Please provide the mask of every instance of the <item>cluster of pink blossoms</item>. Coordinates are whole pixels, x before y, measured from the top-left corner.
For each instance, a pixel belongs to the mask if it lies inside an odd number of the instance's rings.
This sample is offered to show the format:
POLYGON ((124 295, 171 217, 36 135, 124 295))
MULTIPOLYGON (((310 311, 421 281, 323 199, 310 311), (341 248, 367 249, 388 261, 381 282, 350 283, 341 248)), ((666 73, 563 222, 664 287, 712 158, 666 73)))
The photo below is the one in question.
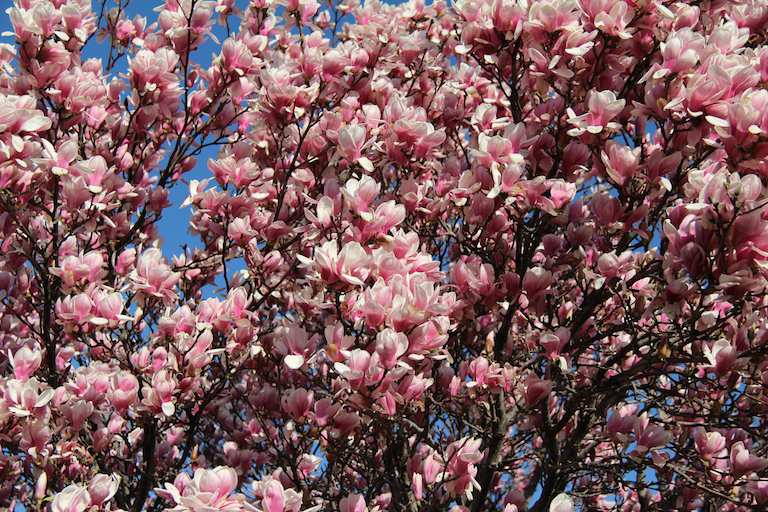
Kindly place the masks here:
POLYGON ((15 0, 7 10, 11 28, 0 58, 0 510, 54 512, 400 512, 753 511, 768 507, 768 2, 761 0, 418 0, 393 5, 374 0, 166 0, 145 16, 126 0, 15 0), (178 248, 164 239, 166 224, 188 215, 188 244, 178 248))

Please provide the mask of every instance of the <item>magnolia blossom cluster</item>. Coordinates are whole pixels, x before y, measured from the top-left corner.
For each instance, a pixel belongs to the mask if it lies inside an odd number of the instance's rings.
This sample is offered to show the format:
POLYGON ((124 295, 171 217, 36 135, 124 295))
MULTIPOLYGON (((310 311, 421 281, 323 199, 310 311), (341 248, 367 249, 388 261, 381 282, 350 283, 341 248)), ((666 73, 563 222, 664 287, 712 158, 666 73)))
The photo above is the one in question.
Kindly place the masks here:
POLYGON ((461 0, 388 4, 375 0, 168 0, 151 7, 126 1, 14 0, 7 11, 10 27, 0 58, 0 509, 57 512, 349 512, 753 511, 768 507, 768 5, 765 0, 461 0))

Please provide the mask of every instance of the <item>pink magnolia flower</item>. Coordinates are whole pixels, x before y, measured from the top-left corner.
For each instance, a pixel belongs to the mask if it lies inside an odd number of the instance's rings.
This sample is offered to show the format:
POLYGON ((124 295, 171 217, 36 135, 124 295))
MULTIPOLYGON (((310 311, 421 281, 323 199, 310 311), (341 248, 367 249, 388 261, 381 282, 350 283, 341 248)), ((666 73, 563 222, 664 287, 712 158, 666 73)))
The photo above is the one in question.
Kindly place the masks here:
POLYGON ((640 407, 636 404, 629 404, 619 407, 618 409, 614 408, 610 410, 606 425, 608 433, 613 435, 620 434, 626 434, 632 431, 638 419, 637 412, 640 407))
POLYGON ((314 337, 310 337, 305 329, 295 324, 280 326, 276 331, 274 344, 278 353, 284 356, 284 362, 288 368, 295 370, 301 368, 314 353, 316 345, 314 341, 314 337))
POLYGON ((301 505, 301 495, 291 488, 286 489, 279 479, 270 476, 268 479, 253 484, 255 495, 261 499, 261 512, 299 512, 301 505))
POLYGON ((103 257, 101 253, 97 251, 91 251, 91 252, 77 256, 72 255, 64 257, 61 264, 61 268, 58 273, 66 287, 71 287, 80 282, 84 281, 88 283, 98 282, 103 276, 103 272, 102 268, 103 262, 103 257))
MULTIPOLYGON (((408 374, 400 383, 396 391, 401 396, 404 401, 408 401, 421 400, 426 392, 433 384, 434 380, 430 378, 426 378, 421 375, 412 375, 408 374)), ((380 378, 379 374, 376 372, 371 380, 371 384, 376 383, 380 378)))
POLYGON ((301 19, 304 23, 308 22, 317 11, 320 6, 321 5, 313 0, 284 0, 280 3, 285 6, 288 11, 299 13, 301 19))
POLYGON ((176 506, 169 510, 175 512, 195 512, 205 510, 218 510, 226 512, 239 512, 243 511, 256 512, 256 508, 247 503, 244 496, 233 492, 238 486, 238 475, 231 467, 219 466, 212 469, 197 469, 192 479, 185 475, 177 478, 173 485, 166 482, 164 492, 175 502, 176 506))
POLYGON ((56 313, 61 319, 75 325, 82 325, 87 323, 94 317, 93 314, 94 305, 92 299, 85 293, 81 293, 74 296, 68 296, 56 302, 56 313))
MULTIPOLYGON (((688 85, 685 91, 685 96, 678 97, 676 103, 682 104, 691 115, 708 117, 717 125, 721 128, 727 128, 728 121, 720 117, 717 107, 722 99, 727 96, 731 88, 732 80, 729 72, 716 64, 708 68, 706 73, 696 74, 688 81, 688 85)), ((670 109, 677 104, 673 103, 666 107, 670 109)))
POLYGON ((84 512, 89 509, 92 502, 88 489, 82 486, 73 484, 66 487, 54 497, 51 506, 52 512, 84 512))
POLYGON ((352 494, 340 500, 339 505, 340 512, 368 512, 368 508, 365 501, 364 497, 360 495, 352 494))
POLYGON ((541 267, 536 267, 527 271, 523 278, 523 289, 525 292, 532 310, 537 314, 542 314, 548 290, 553 281, 553 276, 551 272, 541 267))
POLYGON ((553 279, 552 273, 540 267, 536 267, 527 271, 523 279, 523 288, 528 296, 536 297, 545 291, 548 286, 552 283, 553 279))
POLYGON ((348 353, 345 363, 335 363, 334 369, 347 380, 353 389, 359 388, 363 386, 378 382, 381 369, 378 365, 379 356, 375 352, 373 356, 367 351, 362 349, 354 349, 348 353))
POLYGON ((42 471, 36 482, 35 487, 35 498, 39 500, 43 499, 45 497, 45 493, 47 486, 47 473, 42 471))
POLYGON ((738 441, 731 446, 730 451, 730 460, 732 472, 736 478, 755 472, 761 471, 768 466, 768 459, 762 458, 751 454, 742 441, 738 441))
POLYGON ((314 420, 320 427, 328 425, 333 418, 339 411, 339 406, 334 404, 329 398, 324 398, 317 401, 314 406, 314 420))
MULTIPOLYGON (((259 176, 259 171, 253 162, 244 155, 240 155, 239 150, 216 160, 212 159, 208 161, 208 167, 216 179, 222 186, 231 183, 238 188, 247 186, 255 181, 259 176)), ((192 190, 193 186, 190 183, 190 192, 192 197, 192 190)), ((200 187, 204 188, 205 184, 200 187)))
POLYGON ((558 359, 563 348, 567 345, 570 340, 570 331, 565 328, 560 328, 553 332, 548 332, 541 335, 539 342, 544 350, 547 357, 553 360, 558 359))
POLYGON ((612 141, 608 141, 601 155, 602 160, 605 165, 607 173, 611 180, 621 187, 638 171, 638 166, 640 151, 640 147, 632 149, 625 145, 612 141))
MULTIPOLYGON (((362 246, 356 242, 347 242, 339 252, 336 240, 332 240, 325 243, 316 250, 315 259, 321 278, 330 284, 338 281, 357 286, 362 286, 370 273, 370 257, 362 246)), ((306 264, 312 260, 305 260, 306 264)))
POLYGON ((333 419, 333 429, 331 432, 334 437, 346 437, 353 433, 359 426, 361 422, 359 415, 353 412, 338 412, 333 419))
POLYGON ((577 189, 576 184, 564 181, 565 180, 549 180, 549 186, 550 198, 555 209, 560 209, 568 205, 576 194, 577 189))
POLYGON ((736 247, 737 258, 746 261, 755 260, 763 261, 768 260, 768 222, 757 212, 751 212, 751 213, 737 217, 733 223, 730 234, 736 247))
POLYGON ((413 473, 411 480, 411 488, 415 501, 421 501, 424 497, 423 476, 419 473, 413 473))
POLYGON ((68 139, 61 142, 56 149, 47 139, 42 140, 43 149, 42 154, 43 158, 37 159, 38 162, 45 165, 50 168, 51 172, 55 175, 60 176, 68 174, 70 168, 70 164, 76 160, 77 154, 77 142, 73 139, 68 139))
POLYGON ((594 23, 595 27, 605 33, 624 39, 628 39, 632 38, 632 33, 626 28, 631 22, 634 15, 634 11, 627 2, 623 1, 613 2, 609 10, 604 10, 598 13, 594 18, 594 23))
POLYGON ((285 504, 284 489, 278 480, 270 480, 263 488, 263 493, 262 506, 265 512, 283 512, 285 509, 285 504))
POLYGON ((121 314, 124 308, 123 299, 120 293, 116 292, 110 292, 100 289, 94 289, 91 293, 91 297, 95 310, 94 315, 90 320, 91 323, 98 326, 105 325, 115 325, 122 321, 130 318, 121 314))
POLYGON ((704 355, 717 374, 721 376, 726 375, 731 371, 737 359, 738 354, 735 348, 725 339, 720 339, 710 346, 705 344, 703 348, 704 355))
POLYGON ((367 144, 366 139, 366 128, 362 125, 356 124, 352 124, 339 130, 338 134, 339 150, 340 154, 351 163, 357 163, 365 170, 369 172, 373 172, 373 165, 370 160, 362 155, 362 151, 367 144))
POLYGON ((92 403, 84 400, 71 400, 61 406, 61 410, 69 421, 70 427, 75 432, 81 430, 85 421, 94 413, 94 407, 92 403))
POLYGON ((354 212, 358 213, 364 219, 369 221, 373 219, 373 215, 370 211, 370 206, 379 194, 381 185, 368 175, 361 177, 359 180, 354 178, 350 179, 346 182, 343 191, 345 200, 349 202, 354 212))
POLYGON ((306 390, 302 388, 298 388, 291 391, 282 398, 282 408, 291 415, 294 419, 300 419, 305 417, 312 408, 312 406, 314 399, 314 393, 306 390))
POLYGON ((762 480, 752 480, 747 483, 746 488, 750 494, 754 496, 758 504, 765 504, 768 500, 768 480, 760 479, 762 480))
POLYGON ((672 440, 672 434, 659 425, 651 423, 648 413, 643 413, 636 421, 633 430, 635 434, 637 444, 635 451, 640 454, 643 454, 650 450, 656 449, 664 446, 672 440))
POLYGON ((697 429, 694 434, 694 439, 697 451, 702 458, 709 461, 715 457, 720 457, 725 453, 726 441, 725 437, 718 432, 707 432, 702 429, 697 429))
POLYGON ((481 439, 463 438, 450 444, 444 457, 445 473, 444 481, 447 491, 454 497, 466 496, 471 501, 473 489, 479 489, 479 485, 475 478, 477 471, 476 464, 482 460, 483 456, 479 450, 481 443, 481 439))
POLYGON ((224 68, 232 72, 242 75, 250 71, 253 63, 253 56, 247 45, 240 41, 230 38, 228 38, 222 45, 221 57, 224 68))
MULTIPOLYGON (((47 421, 43 420, 25 423, 21 434, 20 447, 34 457, 47 455, 49 451, 48 443, 50 442, 52 434, 50 429, 47 425, 47 421)), ((2 413, 0 413, 0 419, 2 419, 2 413)), ((44 490, 40 493, 44 494, 44 490)), ((43 485, 41 481, 40 485, 43 485)))
POLYGON ((5 383, 5 392, 3 398, 3 407, 16 417, 41 416, 44 414, 49 403, 54 398, 55 391, 33 377, 24 381, 20 380, 12 379, 5 383))
POLYGON ((18 134, 26 132, 37 132, 49 129, 52 123, 50 119, 44 115, 42 111, 38 110, 36 100, 31 96, 21 96, 0 94, 0 132, 8 134, 18 134))
POLYGON ((376 338, 376 352, 379 356, 381 364, 385 369, 390 369, 395 367, 400 357, 407 352, 409 344, 406 334, 396 332, 388 328, 380 332, 376 338))
POLYGON ((601 254, 597 263, 597 269, 600 274, 606 278, 613 278, 625 275, 632 270, 632 265, 634 261, 633 255, 630 251, 626 251, 618 256, 613 252, 601 254))
POLYGON ((149 295, 168 301, 173 300, 175 296, 174 288, 180 277, 178 273, 172 271, 165 262, 160 250, 155 248, 151 248, 146 250, 139 256, 135 270, 131 273, 130 277, 136 289, 141 291, 149 295))
POLYGON ((548 380, 539 378, 531 374, 525 382, 524 397, 525 395, 525 402, 528 407, 531 407, 548 397, 552 389, 552 382, 548 380))
POLYGON ((405 220, 406 214, 406 210, 403 205, 398 204, 394 201, 387 201, 377 206, 375 210, 370 217, 371 221, 367 221, 363 229, 363 236, 366 240, 373 237, 377 237, 389 234, 393 228, 399 225, 405 220))
POLYGON ((425 483, 431 484, 437 481, 443 467, 435 453, 432 450, 422 462, 423 466, 422 471, 425 483))
POLYGON ((688 71, 693 68, 698 61, 706 45, 704 37, 700 34, 695 32, 689 27, 685 27, 680 30, 669 35, 661 45, 661 53, 663 57, 662 67, 653 73, 653 79, 660 79, 670 73, 678 73, 688 71))
POLYGON ((119 486, 120 478, 117 474, 108 475, 102 474, 96 474, 88 484, 88 490, 92 503, 96 505, 101 505, 109 501, 117 492, 119 486))
POLYGON ((25 345, 12 354, 9 351, 8 358, 14 370, 14 377, 20 381, 25 381, 31 377, 40 366, 42 359, 42 353, 39 347, 31 348, 25 345))
POLYGON ((624 109, 625 103, 624 99, 617 99, 616 94, 612 91, 608 90, 604 91, 593 91, 588 92, 588 112, 581 115, 577 115, 570 109, 568 110, 569 122, 576 127, 568 131, 569 135, 574 136, 578 136, 585 132, 592 134, 598 134, 606 130, 613 130, 618 129, 620 125, 612 120, 624 109))
POLYGON ((565 0, 545 0, 531 4, 528 15, 529 21, 529 25, 545 32, 555 32, 559 30, 575 29, 578 25, 578 3, 565 0))
POLYGON ((119 412, 124 412, 137 400, 139 385, 138 380, 132 374, 125 372, 120 372, 113 377, 113 389, 110 395, 111 402, 119 412))
POLYGON ((495 284, 495 273, 491 264, 479 264, 475 262, 462 259, 457 262, 452 269, 451 274, 453 281, 458 287, 464 291, 470 291, 481 297, 492 297, 495 284))
POLYGON ((162 413, 167 416, 172 416, 176 410, 174 394, 178 385, 177 381, 169 370, 164 369, 154 374, 150 386, 145 387, 144 393, 145 397, 145 402, 154 409, 162 413))

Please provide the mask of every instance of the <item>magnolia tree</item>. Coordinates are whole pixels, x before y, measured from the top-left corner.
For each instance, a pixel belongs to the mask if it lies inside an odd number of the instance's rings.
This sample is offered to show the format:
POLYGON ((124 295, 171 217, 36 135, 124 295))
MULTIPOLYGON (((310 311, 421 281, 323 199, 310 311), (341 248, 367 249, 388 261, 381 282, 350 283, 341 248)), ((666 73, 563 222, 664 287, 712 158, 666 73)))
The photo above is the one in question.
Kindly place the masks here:
POLYGON ((347 0, 320 5, 314 0, 168 0, 145 19, 120 0, 93 5, 87 0, 16 0, 9 9, 12 43, 0 45, 0 504, 10 511, 250 511, 277 512, 674 510, 749 511, 768 505, 768 48, 766 0, 471 0, 393 5, 347 0), (162 243, 161 219, 186 206, 190 242, 181 248, 162 243), (172 204, 173 187, 189 190, 185 204, 172 204))

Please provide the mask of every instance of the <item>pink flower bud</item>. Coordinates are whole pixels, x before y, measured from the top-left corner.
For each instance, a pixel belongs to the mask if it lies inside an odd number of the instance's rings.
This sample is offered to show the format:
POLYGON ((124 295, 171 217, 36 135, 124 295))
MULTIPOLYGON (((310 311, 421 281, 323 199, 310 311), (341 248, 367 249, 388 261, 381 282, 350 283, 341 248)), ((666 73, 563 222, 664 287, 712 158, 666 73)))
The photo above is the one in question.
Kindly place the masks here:
POLYGON ((376 351, 379 355, 382 366, 387 369, 394 368, 397 363, 399 357, 407 351, 408 347, 408 340, 404 333, 397 333, 390 329, 386 329, 377 334, 376 351))
POLYGON ((350 495, 341 499, 339 503, 340 512, 367 512, 368 510, 363 496, 355 494, 350 495))
POLYGON ((282 402, 282 407, 284 411, 290 414, 293 418, 297 420, 306 416, 312 408, 314 393, 302 388, 291 390, 288 395, 283 397, 282 402))
POLYGON ((88 490, 93 504, 100 505, 110 500, 117 492, 119 485, 120 477, 114 474, 110 475, 101 474, 97 474, 88 485, 88 490))
POLYGON ((40 366, 42 359, 42 352, 37 348, 31 348, 27 346, 23 346, 11 357, 9 357, 12 366, 14 370, 14 375, 17 380, 26 380, 31 377, 40 366))
POLYGON ((548 380, 540 379, 532 374, 526 381, 525 386, 525 402, 528 407, 530 407, 547 398, 552 389, 552 383, 548 380))
POLYGON ((72 484, 66 487, 59 493, 54 498, 51 504, 51 508, 52 512, 84 512, 92 504, 91 499, 87 489, 81 486, 72 484))
POLYGON ((768 460, 751 454, 742 441, 738 441, 731 446, 730 453, 730 460, 733 473, 736 478, 743 476, 747 474, 763 470, 764 468, 768 467, 768 460))

